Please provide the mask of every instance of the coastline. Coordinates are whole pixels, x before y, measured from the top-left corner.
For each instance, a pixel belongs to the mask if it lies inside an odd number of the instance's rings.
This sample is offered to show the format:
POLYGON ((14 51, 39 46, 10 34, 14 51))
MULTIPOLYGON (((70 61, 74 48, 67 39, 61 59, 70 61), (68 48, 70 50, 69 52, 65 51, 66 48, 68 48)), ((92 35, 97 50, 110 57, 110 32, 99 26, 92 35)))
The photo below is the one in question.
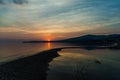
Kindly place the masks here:
MULTIPOLYGON (((5 64, 0 65, 0 80, 46 80, 47 72, 49 69, 48 67, 50 62, 55 58, 61 56, 58 53, 58 51, 61 51, 62 49, 73 48, 81 48, 89 50, 100 49, 113 49, 114 51, 114 46, 113 48, 111 47, 96 47, 87 46, 83 47, 68 47, 56 48, 40 52, 35 55, 30 56, 26 57, 20 58, 16 60, 4 63, 5 64)), ((116 51, 116 48, 115 49, 116 51)))
POLYGON ((41 52, 35 55, 27 57, 22 58, 12 61, 5 63, 1 65, 0 66, 0 80, 46 80, 47 72, 49 70, 48 65, 49 67, 49 62, 51 62, 54 58, 59 56, 59 54, 57 52, 61 50, 61 48, 55 48, 57 49, 53 49, 41 52))

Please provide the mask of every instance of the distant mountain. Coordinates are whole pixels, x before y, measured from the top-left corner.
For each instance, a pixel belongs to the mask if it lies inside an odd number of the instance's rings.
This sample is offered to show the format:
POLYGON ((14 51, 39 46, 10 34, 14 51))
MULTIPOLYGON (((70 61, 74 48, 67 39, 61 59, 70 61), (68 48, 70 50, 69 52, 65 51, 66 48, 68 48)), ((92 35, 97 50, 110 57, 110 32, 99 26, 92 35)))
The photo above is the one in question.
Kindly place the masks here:
POLYGON ((37 41, 39 40, 36 40, 32 41, 23 41, 23 43, 44 43, 49 41, 41 41, 43 40, 39 41, 41 40, 37 41))
POLYGON ((103 40, 101 41, 106 40, 104 41, 109 40, 110 41, 111 40, 115 41, 116 40, 120 40, 120 34, 113 34, 111 35, 87 35, 73 38, 71 38, 63 40, 58 40, 59 43, 59 41, 62 42, 79 42, 83 41, 81 42, 92 41, 99 41, 103 40))
POLYGON ((120 46, 120 34, 113 34, 111 35, 87 35, 73 38, 65 39, 65 40, 51 41, 54 42, 62 42, 75 44, 82 45, 88 45, 93 46, 91 45, 96 46, 101 46, 99 45, 104 46, 108 46, 117 44, 118 45, 119 44, 120 46))
MULTIPOLYGON (((114 34, 110 35, 86 35, 78 37, 66 39, 62 40, 52 41, 49 42, 60 42, 58 43, 62 42, 61 43, 65 42, 66 43, 70 43, 82 45, 112 45, 118 43, 116 44, 120 44, 120 34, 114 34)), ((24 41, 24 43, 39 43, 48 42, 48 41, 24 41)))

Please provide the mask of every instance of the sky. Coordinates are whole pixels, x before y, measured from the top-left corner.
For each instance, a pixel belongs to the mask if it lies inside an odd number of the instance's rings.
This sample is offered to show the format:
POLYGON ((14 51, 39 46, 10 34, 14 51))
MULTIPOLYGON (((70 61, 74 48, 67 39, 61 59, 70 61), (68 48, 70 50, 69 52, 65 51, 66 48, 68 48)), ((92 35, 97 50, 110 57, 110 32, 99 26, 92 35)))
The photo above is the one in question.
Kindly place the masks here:
POLYGON ((120 0, 0 0, 0 40, 46 40, 50 40, 65 39, 67 38, 80 36, 90 34, 119 34, 120 32, 120 0))

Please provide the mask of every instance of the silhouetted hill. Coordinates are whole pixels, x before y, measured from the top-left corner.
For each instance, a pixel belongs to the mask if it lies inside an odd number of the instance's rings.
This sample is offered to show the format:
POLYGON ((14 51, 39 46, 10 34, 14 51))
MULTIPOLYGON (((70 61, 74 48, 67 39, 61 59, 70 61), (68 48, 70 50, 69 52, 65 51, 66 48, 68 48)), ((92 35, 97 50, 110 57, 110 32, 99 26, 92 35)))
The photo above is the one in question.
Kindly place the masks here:
POLYGON ((63 41, 68 42, 79 42, 83 41, 81 42, 92 41, 105 41, 103 40, 108 41, 113 41, 120 40, 120 34, 114 34, 110 35, 87 35, 74 38, 67 39, 63 40, 57 40, 61 42, 61 41, 65 42, 63 41))
MULTIPOLYGON (((111 35, 86 35, 78 37, 61 40, 53 41, 49 41, 51 42, 61 42, 70 43, 77 44, 75 43, 82 45, 112 45, 117 44, 118 45, 119 44, 120 46, 120 41, 119 43, 120 39, 120 34, 113 34, 111 35)), ((46 41, 24 41, 24 43, 39 43, 42 42, 40 43, 44 42, 48 42, 46 41)))
POLYGON ((37 41, 39 40, 36 40, 32 41, 23 41, 23 43, 40 43, 49 42, 47 41, 43 41, 41 40, 37 41))
POLYGON ((120 34, 114 34, 110 35, 87 35, 73 38, 63 40, 59 40, 55 42, 64 42, 75 43, 85 45, 112 45, 118 43, 116 44, 120 44, 119 40, 120 42, 120 34))

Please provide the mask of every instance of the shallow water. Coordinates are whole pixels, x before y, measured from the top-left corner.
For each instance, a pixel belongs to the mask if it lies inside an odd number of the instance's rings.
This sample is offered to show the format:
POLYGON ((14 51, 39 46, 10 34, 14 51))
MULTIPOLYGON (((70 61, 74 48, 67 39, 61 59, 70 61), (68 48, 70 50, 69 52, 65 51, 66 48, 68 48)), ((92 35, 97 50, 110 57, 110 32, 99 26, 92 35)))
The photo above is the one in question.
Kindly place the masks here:
POLYGON ((49 69, 50 67, 49 73, 48 71, 48 76, 47 80, 120 80, 120 51, 112 50, 91 50, 91 51, 78 48, 76 49, 63 49, 63 50, 59 52, 60 57, 55 58, 50 64, 49 69))

